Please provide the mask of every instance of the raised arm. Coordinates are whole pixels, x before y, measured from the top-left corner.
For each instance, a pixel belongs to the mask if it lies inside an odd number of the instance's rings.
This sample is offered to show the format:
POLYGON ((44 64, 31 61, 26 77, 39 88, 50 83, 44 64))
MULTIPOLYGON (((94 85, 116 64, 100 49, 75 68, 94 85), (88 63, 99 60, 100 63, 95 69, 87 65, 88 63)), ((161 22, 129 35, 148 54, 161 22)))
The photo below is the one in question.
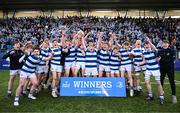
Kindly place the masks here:
POLYGON ((77 35, 77 32, 73 37, 72 42, 74 45, 77 38, 78 33, 77 35))
POLYGON ((65 46, 65 31, 63 30, 60 32, 62 33, 61 42, 60 42, 62 46, 65 46))
POLYGON ((40 44, 39 48, 42 48, 45 42, 44 41, 40 44))
POLYGON ((81 39, 83 48, 84 48, 85 51, 86 49, 86 45, 85 38, 83 37, 81 39))
POLYGON ((113 41, 113 39, 114 38, 110 37, 109 44, 110 48, 112 48, 113 44, 112 45, 113 41))
POLYGON ((90 34, 90 32, 88 32, 84 38, 84 39, 88 39, 87 38, 90 34))
POLYGON ((147 38, 147 40, 151 46, 152 49, 157 52, 158 51, 156 47, 155 48, 154 43, 153 45, 149 38, 147 38))
POLYGON ((98 33, 98 40, 97 45, 97 49, 100 49, 100 45, 102 41, 102 38, 104 33, 103 32, 99 32, 101 33, 98 33))
POLYGON ((3 55, 2 59, 7 59, 5 58, 11 57, 9 56, 15 53, 14 49, 13 51, 10 51, 4 55, 3 55))

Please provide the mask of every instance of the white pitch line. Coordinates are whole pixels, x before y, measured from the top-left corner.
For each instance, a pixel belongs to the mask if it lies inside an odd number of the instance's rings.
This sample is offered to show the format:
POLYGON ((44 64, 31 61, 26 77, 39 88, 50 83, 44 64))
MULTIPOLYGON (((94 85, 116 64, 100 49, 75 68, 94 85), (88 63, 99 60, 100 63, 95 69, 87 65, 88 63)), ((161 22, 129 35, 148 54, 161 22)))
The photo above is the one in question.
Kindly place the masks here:
MULTIPOLYGON (((174 80, 175 82, 180 83, 180 81, 176 80, 174 80)), ((168 80, 167 76, 166 79, 168 80)))
MULTIPOLYGON (((179 85, 180 85, 180 82, 178 82, 174 84, 179 85)), ((151 84, 157 84, 155 82, 151 82, 151 84)), ((165 83, 163 84, 171 84, 167 82, 165 83)), ((143 84, 145 84, 145 82, 140 82, 143 84)))
POLYGON ((175 82, 180 83, 180 81, 176 80, 175 81, 175 82))

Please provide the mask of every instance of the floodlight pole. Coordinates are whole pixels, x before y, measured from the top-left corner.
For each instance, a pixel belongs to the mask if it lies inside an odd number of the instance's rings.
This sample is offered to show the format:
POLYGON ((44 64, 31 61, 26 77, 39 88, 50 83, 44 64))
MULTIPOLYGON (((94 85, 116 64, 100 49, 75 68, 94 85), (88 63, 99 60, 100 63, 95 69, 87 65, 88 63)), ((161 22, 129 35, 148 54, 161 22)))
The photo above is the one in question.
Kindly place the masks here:
POLYGON ((120 12, 121 11, 117 10, 117 16, 120 17, 120 12))
POLYGON ((88 18, 89 16, 90 11, 88 9, 87 16, 88 18))
POLYGON ((139 17, 141 17, 141 13, 139 8, 139 17))
POLYGON ((146 15, 145 14, 145 8, 144 11, 144 19, 146 15))
POLYGON ((51 9, 50 11, 50 15, 48 16, 52 17, 52 15, 53 11, 51 9))
POLYGON ((156 13, 156 17, 159 18, 159 14, 157 10, 154 12, 156 13))
POLYGON ((128 10, 125 11, 125 16, 124 17, 126 18, 128 14, 128 10))
POLYGON ((167 10, 165 10, 163 16, 163 22, 164 22, 167 12, 167 10))
POLYGON ((64 11, 63 9, 63 13, 62 17, 64 18, 64 11))
POLYGON ((14 18, 16 14, 16 9, 15 11, 14 9, 12 18, 14 18))
POLYGON ((8 10, 3 10, 3 19, 7 18, 5 19, 8 20, 8 10))
POLYGON ((82 17, 81 10, 79 11, 80 17, 82 17))
POLYGON ((44 18, 45 14, 43 10, 41 11, 43 15, 44 18))

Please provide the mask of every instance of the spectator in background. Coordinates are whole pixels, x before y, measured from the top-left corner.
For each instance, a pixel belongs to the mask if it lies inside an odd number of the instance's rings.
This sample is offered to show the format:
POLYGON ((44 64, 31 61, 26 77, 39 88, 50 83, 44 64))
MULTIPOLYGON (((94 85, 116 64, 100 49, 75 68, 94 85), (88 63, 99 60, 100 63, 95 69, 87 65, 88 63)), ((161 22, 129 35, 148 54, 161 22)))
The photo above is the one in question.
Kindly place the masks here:
POLYGON ((175 50, 180 50, 180 41, 175 38, 177 37, 173 37, 172 40, 172 45, 175 50))
POLYGON ((42 40, 46 37, 51 40, 52 40, 56 37, 61 37, 61 33, 58 32, 61 27, 65 27, 66 29, 66 34, 70 36, 75 32, 81 30, 85 32, 85 36, 88 32, 90 32, 90 36, 86 38, 93 38, 94 41, 97 41, 97 32, 101 31, 104 32, 104 36, 103 36, 105 40, 109 40, 109 35, 108 37, 109 32, 113 32, 117 37, 118 43, 122 43, 126 40, 130 40, 130 43, 134 43, 135 40, 139 39, 143 41, 146 36, 147 36, 152 39, 152 43, 159 46, 161 44, 158 44, 160 40, 169 39, 169 37, 174 36, 177 38, 177 42, 180 37, 180 19, 178 18, 167 18, 164 20, 160 18, 130 18, 132 17, 126 18, 119 17, 111 18, 106 18, 108 17, 100 18, 91 16, 87 17, 81 17, 73 16, 71 17, 62 18, 46 17, 34 17, 36 18, 28 17, 14 18, 10 18, 6 21, 0 20, 0 35, 4 41, 5 45, 11 45, 14 40, 18 40, 23 43, 25 43, 28 41, 32 41, 34 45, 39 45, 42 40))
POLYGON ((1 47, 0 45, 1 49, 2 50, 6 50, 7 48, 5 43, 3 42, 1 42, 1 47))

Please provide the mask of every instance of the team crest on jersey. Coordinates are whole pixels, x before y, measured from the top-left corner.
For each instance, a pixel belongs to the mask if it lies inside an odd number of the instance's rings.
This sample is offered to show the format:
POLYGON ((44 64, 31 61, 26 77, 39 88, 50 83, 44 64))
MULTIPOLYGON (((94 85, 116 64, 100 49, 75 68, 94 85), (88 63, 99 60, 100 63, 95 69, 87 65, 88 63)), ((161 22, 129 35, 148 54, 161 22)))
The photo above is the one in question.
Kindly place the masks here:
POLYGON ((169 54, 171 53, 167 53, 167 56, 171 55, 169 54))

